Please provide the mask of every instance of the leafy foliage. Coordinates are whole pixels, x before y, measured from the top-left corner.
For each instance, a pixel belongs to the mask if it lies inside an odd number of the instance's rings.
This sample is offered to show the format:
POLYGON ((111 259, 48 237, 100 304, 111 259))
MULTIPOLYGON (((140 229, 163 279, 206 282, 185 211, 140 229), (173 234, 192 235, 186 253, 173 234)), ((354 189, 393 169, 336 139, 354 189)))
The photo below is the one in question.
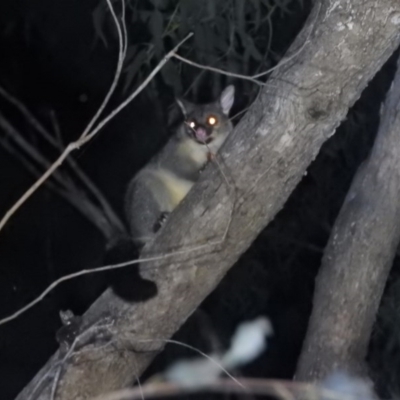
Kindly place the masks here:
MULTIPOLYGON (((129 40, 125 71, 124 91, 128 91, 145 77, 154 65, 174 46, 190 32, 194 32, 194 38, 180 49, 181 55, 195 62, 233 72, 247 75, 256 73, 271 66, 271 42, 273 31, 271 17, 276 13, 288 13, 294 4, 301 4, 300 0, 227 0, 223 1, 205 0, 127 0, 127 21, 129 40), (145 42, 138 41, 137 37, 148 38, 145 42)), ((186 94, 191 91, 194 98, 198 98, 201 94, 199 88, 208 88, 207 92, 214 96, 219 93, 224 82, 224 76, 195 68, 172 60, 163 68, 160 79, 163 86, 171 89, 174 95, 186 94)), ((93 22, 97 37, 106 45, 105 22, 109 19, 105 17, 106 10, 104 1, 100 1, 93 13, 93 22)), ((249 94, 255 90, 254 85, 248 82, 243 82, 243 90, 249 94)), ((120 5, 118 0, 115 4, 120 5)))

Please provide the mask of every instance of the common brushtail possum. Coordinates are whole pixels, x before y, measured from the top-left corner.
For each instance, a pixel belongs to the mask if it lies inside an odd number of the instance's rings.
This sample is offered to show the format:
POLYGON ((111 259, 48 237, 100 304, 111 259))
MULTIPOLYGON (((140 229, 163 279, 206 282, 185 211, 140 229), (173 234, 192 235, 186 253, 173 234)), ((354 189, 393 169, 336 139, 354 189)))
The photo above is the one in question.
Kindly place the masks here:
POLYGON ((234 101, 234 86, 229 85, 222 93, 216 102, 201 105, 193 104, 183 100, 177 100, 184 116, 184 121, 179 126, 176 132, 161 151, 133 178, 129 184, 125 199, 125 209, 132 239, 141 247, 153 238, 155 234, 165 222, 169 214, 174 210, 187 194, 197 180, 201 171, 209 160, 211 156, 217 152, 233 128, 232 124, 228 116, 234 101))
MULTIPOLYGON (((193 104, 183 100, 177 100, 185 120, 179 125, 175 133, 163 148, 129 183, 125 198, 125 211, 130 230, 131 238, 122 238, 106 255, 105 264, 114 264, 138 258, 140 250, 147 242, 152 240, 169 215, 185 197, 198 178, 201 171, 207 163, 211 155, 217 152, 233 128, 232 124, 228 116, 234 101, 234 86, 227 86, 216 102, 201 105, 193 104)), ((157 288, 154 282, 142 279, 139 273, 138 266, 132 266, 123 271, 114 270, 108 271, 108 279, 115 293, 127 301, 144 301, 156 295, 157 288)))

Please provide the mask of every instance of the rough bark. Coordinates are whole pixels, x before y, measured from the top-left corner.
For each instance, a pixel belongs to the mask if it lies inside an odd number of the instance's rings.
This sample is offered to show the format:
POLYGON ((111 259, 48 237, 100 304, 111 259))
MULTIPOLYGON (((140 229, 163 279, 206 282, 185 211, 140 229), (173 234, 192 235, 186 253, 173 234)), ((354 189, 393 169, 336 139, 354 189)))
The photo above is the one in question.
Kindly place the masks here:
MULTIPOLYGON (((366 85, 398 45, 400 41, 400 3, 396 0, 324 0, 314 8, 309 19, 288 54, 293 54, 303 43, 313 27, 309 42, 301 52, 272 76, 270 85, 264 87, 258 99, 227 140, 222 152, 224 162, 220 163, 224 173, 232 182, 229 187, 215 162, 211 164, 196 185, 170 219, 146 254, 159 254, 206 244, 201 250, 180 253, 160 261, 143 264, 141 268, 144 276, 156 281, 160 292, 157 297, 143 304, 128 305, 107 290, 83 316, 86 327, 110 314, 114 321, 112 347, 92 341, 66 365, 60 377, 56 399, 80 400, 131 384, 135 374, 144 370, 154 356, 154 352, 136 352, 131 350, 161 349, 160 342, 144 343, 139 339, 157 339, 170 337, 214 288, 233 264, 280 209, 305 172, 306 168, 316 156, 323 142, 332 135, 366 85), (229 230, 226 240, 218 245, 211 245, 212 241, 221 238, 230 221, 229 230)), ((19 396, 17 400, 26 399, 36 385, 40 386, 41 394, 36 399, 48 399, 51 382, 41 378, 53 369, 57 353, 19 396)))
POLYGON ((314 306, 297 371, 297 378, 303 380, 312 380, 321 379, 334 369, 340 368, 355 373, 365 373, 364 361, 371 332, 384 287, 400 240, 400 70, 398 70, 384 106, 379 131, 371 154, 360 168, 355 177, 335 225, 323 257, 321 269, 316 280, 316 288, 314 298, 314 306))

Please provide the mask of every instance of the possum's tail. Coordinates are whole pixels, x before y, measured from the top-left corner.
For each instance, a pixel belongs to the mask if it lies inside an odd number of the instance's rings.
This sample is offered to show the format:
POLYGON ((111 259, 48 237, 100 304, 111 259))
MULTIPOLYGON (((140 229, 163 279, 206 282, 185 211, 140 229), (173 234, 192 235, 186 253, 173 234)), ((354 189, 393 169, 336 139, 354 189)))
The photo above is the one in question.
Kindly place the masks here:
MULTIPOLYGON (((155 283, 149 280, 142 278, 139 271, 139 264, 135 264, 113 269, 107 271, 107 280, 116 295, 129 302, 138 302, 145 301, 153 297, 157 294, 157 287, 155 283)), ((113 265, 135 260, 139 259, 139 248, 130 238, 124 237, 115 242, 106 252, 103 263, 103 265, 113 265)))

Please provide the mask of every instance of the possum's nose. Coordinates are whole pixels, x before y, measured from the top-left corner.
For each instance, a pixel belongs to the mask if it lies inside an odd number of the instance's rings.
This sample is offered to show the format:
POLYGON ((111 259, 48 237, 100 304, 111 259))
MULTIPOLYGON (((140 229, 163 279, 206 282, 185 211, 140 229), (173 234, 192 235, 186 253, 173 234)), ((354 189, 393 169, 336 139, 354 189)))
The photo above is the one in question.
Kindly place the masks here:
POLYGON ((209 135, 206 129, 200 126, 195 129, 195 131, 196 139, 203 142, 206 141, 209 135))

